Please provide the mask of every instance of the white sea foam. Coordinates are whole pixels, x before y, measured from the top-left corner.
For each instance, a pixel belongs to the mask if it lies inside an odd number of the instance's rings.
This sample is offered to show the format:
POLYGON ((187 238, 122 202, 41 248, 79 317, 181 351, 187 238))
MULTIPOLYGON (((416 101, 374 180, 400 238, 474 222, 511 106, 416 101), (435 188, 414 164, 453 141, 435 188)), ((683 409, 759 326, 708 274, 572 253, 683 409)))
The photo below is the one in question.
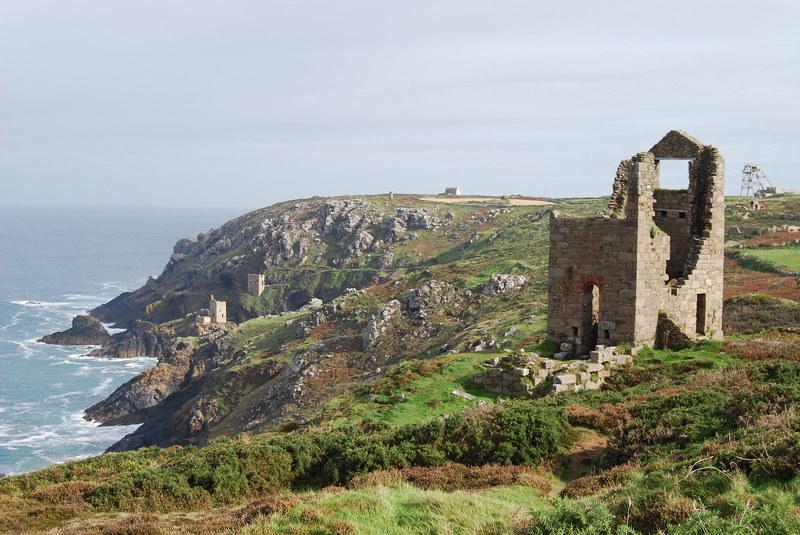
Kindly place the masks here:
POLYGON ((11 303, 18 305, 27 307, 48 308, 60 307, 72 305, 67 301, 63 302, 41 301, 28 300, 26 301, 11 301, 11 303))
POLYGON ((98 396, 104 394, 109 388, 112 382, 112 378, 109 377, 103 380, 98 386, 91 390, 91 395, 98 396))
POLYGON ((19 352, 22 357, 27 359, 35 354, 34 350, 30 347, 31 343, 22 342, 14 340, 7 341, 15 345, 19 348, 19 352))
POLYGON ((0 447, 34 447, 43 443, 56 441, 61 438, 58 434, 51 431, 47 431, 43 432, 35 432, 31 434, 26 434, 10 435, 7 440, 0 440, 0 447))
POLYGON ((83 394, 83 391, 71 391, 64 393, 60 394, 56 394, 49 396, 44 399, 45 402, 55 400, 62 399, 66 399, 83 394))

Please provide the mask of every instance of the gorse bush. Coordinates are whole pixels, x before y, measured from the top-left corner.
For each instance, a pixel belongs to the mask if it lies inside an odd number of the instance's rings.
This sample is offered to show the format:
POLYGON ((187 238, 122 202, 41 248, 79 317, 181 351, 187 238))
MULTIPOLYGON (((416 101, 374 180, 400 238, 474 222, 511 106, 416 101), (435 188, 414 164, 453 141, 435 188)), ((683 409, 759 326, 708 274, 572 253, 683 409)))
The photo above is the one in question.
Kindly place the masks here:
POLYGON ((119 454, 111 454, 79 463, 69 463, 29 475, 1 480, 0 492, 7 495, 30 495, 40 501, 52 504, 86 503, 99 511, 165 512, 179 510, 199 510, 214 506, 231 504, 298 485, 344 485, 357 476, 380 470, 418 466, 436 467, 455 462, 473 466, 489 464, 535 464, 554 454, 563 446, 568 426, 563 409, 539 406, 533 401, 514 401, 441 418, 429 422, 394 428, 368 422, 362 425, 293 433, 216 439, 203 448, 187 447, 153 448, 119 454))
POLYGON ((448 463, 460 463, 466 465, 481 465, 491 463, 533 465, 554 454, 563 446, 568 428, 566 417, 562 409, 540 406, 530 401, 513 401, 496 406, 480 408, 460 414, 443 417, 425 423, 409 425, 368 434, 358 427, 349 426, 313 435, 310 448, 303 451, 304 456, 313 451, 313 458, 305 458, 304 479, 315 484, 346 484, 355 476, 392 467, 399 468, 410 466, 439 466, 448 463))
POLYGON ((257 495, 287 487, 291 479, 291 455, 285 451, 262 440, 243 439, 220 439, 203 448, 186 448, 183 455, 176 455, 160 465, 132 472, 124 472, 118 477, 102 483, 88 494, 87 501, 100 510, 168 511, 175 510, 195 510, 210 506, 238 502, 244 497, 257 495))

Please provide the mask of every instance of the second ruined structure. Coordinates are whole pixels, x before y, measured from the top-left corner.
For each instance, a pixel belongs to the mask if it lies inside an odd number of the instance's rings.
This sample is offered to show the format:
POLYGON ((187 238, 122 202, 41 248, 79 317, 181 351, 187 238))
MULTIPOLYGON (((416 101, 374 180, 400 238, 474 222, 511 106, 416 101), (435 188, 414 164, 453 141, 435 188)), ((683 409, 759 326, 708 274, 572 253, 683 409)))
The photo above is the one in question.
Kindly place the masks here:
POLYGON ((682 131, 672 131, 650 149, 622 162, 618 169, 605 216, 585 218, 563 217, 554 212, 550 222, 549 294, 548 301, 548 337, 563 344, 572 355, 585 355, 599 346, 626 344, 633 346, 678 347, 692 340, 722 338, 722 322, 724 215, 724 162, 717 149, 703 144, 682 131), (659 188, 660 164, 664 160, 688 160, 688 187, 684 190, 668 190, 659 188))

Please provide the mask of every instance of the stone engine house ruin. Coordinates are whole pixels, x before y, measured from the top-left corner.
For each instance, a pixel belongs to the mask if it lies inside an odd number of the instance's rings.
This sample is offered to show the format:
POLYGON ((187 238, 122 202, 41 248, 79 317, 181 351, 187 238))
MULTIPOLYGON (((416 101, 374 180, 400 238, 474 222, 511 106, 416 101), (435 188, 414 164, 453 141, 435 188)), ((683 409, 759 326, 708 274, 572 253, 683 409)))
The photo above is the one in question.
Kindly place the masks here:
POLYGON ((585 218, 563 217, 554 212, 550 220, 548 323, 548 339, 569 344, 574 355, 583 355, 599 346, 629 344, 633 347, 679 347, 691 340, 722 338, 724 215, 724 162, 717 149, 703 144, 682 131, 671 131, 647 152, 640 153, 619 165, 606 212, 603 216, 585 218), (688 188, 684 190, 659 189, 660 162, 666 160, 688 160, 688 188))

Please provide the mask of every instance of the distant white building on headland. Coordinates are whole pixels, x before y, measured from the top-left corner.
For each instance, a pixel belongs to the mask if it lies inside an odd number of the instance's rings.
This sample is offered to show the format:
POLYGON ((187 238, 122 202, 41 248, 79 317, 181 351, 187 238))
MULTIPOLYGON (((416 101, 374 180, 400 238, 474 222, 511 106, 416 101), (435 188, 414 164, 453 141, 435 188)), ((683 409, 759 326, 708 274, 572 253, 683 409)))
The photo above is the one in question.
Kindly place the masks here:
POLYGON ((457 187, 446 187, 444 194, 446 195, 450 195, 459 196, 461 195, 460 189, 457 187))

